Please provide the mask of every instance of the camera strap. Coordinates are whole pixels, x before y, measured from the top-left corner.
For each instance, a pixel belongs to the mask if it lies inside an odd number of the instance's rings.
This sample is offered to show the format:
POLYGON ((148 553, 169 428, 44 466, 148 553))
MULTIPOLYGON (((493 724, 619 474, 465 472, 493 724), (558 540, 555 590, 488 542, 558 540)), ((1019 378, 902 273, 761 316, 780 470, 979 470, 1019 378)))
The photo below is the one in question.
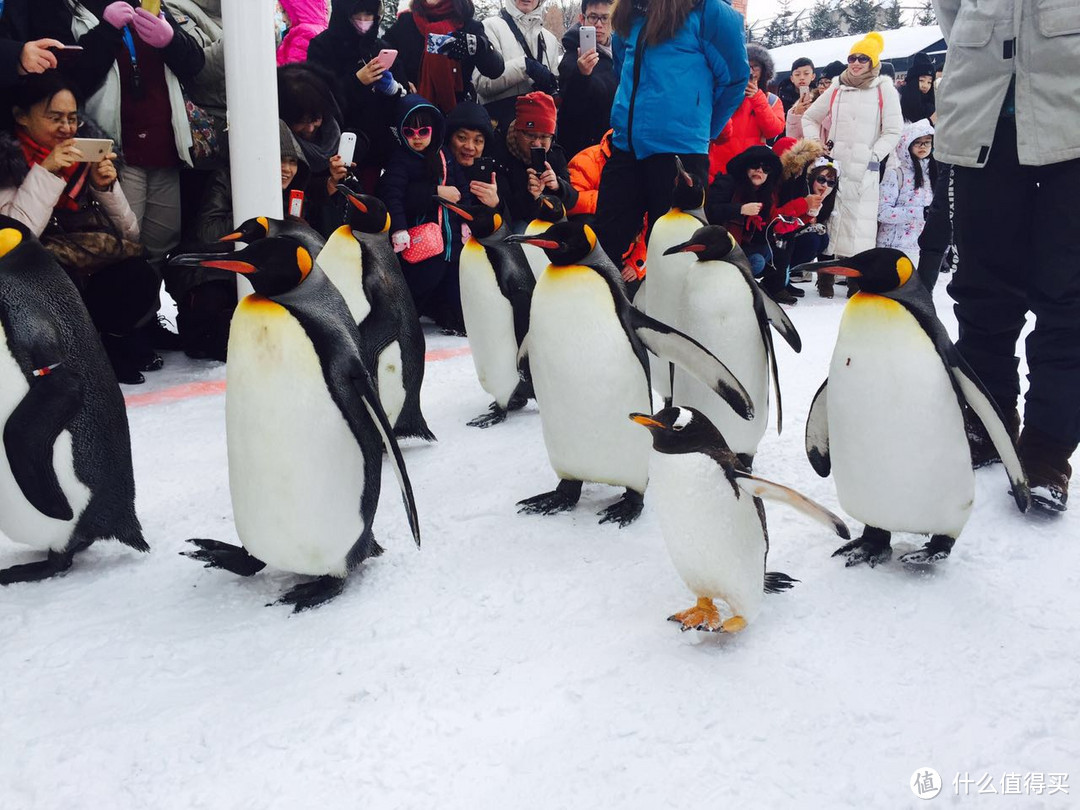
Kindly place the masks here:
POLYGON ((543 64, 546 57, 546 48, 542 32, 538 34, 537 48, 535 57, 534 53, 527 43, 524 36, 509 13, 508 13, 505 8, 500 11, 500 16, 507 24, 511 32, 528 57, 540 62, 543 64))

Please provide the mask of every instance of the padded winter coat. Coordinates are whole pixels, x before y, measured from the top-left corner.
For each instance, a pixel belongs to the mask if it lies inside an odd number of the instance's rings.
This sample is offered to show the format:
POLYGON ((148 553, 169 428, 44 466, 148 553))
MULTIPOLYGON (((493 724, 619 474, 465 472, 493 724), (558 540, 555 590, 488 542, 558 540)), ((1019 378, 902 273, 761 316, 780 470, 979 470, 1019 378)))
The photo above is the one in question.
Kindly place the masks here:
POLYGON ((934 129, 926 119, 906 125, 893 155, 890 159, 881 182, 879 198, 877 247, 889 247, 904 251, 914 264, 918 263, 919 248, 917 243, 925 222, 924 211, 933 201, 932 181, 929 175, 930 157, 920 161, 923 181, 920 188, 915 188, 914 162, 910 152, 910 144, 918 138, 934 134, 934 129))
POLYGON ((281 65, 306 61, 310 41, 328 27, 327 6, 325 0, 279 0, 281 7, 289 19, 290 27, 277 51, 277 65, 281 65))
POLYGON ((752 146, 762 144, 784 132, 785 120, 782 103, 777 95, 759 90, 753 97, 744 99, 731 117, 730 124, 721 135, 709 144, 709 182, 718 174, 725 171, 729 160, 752 146))
POLYGON ((902 131, 902 118, 898 94, 891 80, 878 75, 862 90, 835 81, 811 106, 802 117, 804 137, 833 142, 831 155, 841 168, 842 182, 838 190, 835 211, 829 222, 831 251, 837 256, 850 256, 875 246, 877 231, 879 164, 895 147, 902 131))
POLYGON ((1080 158, 1080 15, 1080 4, 1072 0, 936 0, 937 18, 949 46, 943 77, 937 89, 937 125, 934 156, 940 161, 966 167, 983 167, 989 157, 997 122, 1011 82, 1015 74, 1015 104, 1018 157, 1021 165, 1046 165, 1080 158))
MULTIPOLYGON (((497 13, 483 21, 484 31, 495 50, 502 55, 504 66, 502 74, 489 79, 477 70, 474 74, 473 79, 481 103, 486 104, 506 98, 513 98, 530 92, 534 89, 525 69, 525 53, 505 20, 497 13)), ((512 18, 532 51, 532 56, 556 75, 563 51, 558 39, 549 31, 543 27, 543 2, 531 12, 525 13, 518 9, 513 0, 504 0, 502 7, 512 18), (543 54, 537 55, 539 37, 544 41, 543 54)))

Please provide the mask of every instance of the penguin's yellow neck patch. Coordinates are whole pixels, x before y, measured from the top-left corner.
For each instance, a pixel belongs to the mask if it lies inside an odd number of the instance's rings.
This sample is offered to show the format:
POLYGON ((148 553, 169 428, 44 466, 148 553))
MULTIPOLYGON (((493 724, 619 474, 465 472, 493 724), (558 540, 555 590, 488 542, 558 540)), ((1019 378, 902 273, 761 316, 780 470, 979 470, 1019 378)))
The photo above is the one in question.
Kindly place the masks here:
POLYGON ((880 317, 889 317, 906 311, 905 307, 894 299, 863 291, 861 291, 848 300, 845 310, 857 311, 859 315, 868 315, 880 317))
POLYGON ((478 256, 485 253, 483 246, 477 241, 475 237, 470 236, 466 241, 462 249, 463 254, 469 253, 475 256, 478 256))
POLYGON ((266 297, 256 293, 244 297, 239 303, 238 308, 248 314, 270 314, 276 311, 284 311, 283 307, 279 304, 266 297))
POLYGON ((22 236, 20 232, 13 228, 0 229, 0 257, 5 255, 17 247, 22 241, 22 236))
POLYGON ((905 256, 902 256, 897 262, 896 270, 899 278, 899 287, 907 283, 914 271, 913 263, 905 256))

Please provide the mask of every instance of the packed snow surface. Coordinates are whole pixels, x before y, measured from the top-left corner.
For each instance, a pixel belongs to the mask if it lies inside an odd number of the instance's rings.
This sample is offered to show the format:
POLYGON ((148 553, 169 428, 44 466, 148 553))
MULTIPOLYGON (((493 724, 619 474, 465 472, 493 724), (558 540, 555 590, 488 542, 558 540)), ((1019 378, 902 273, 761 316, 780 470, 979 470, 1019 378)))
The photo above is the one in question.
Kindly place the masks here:
MULTIPOLYGON (((223 366, 171 355, 145 386, 127 388, 140 516, 153 552, 144 556, 109 541, 95 544, 62 579, 0 588, 0 808, 254 808, 841 808, 924 807, 910 788, 916 771, 934 767, 945 783, 937 804, 1076 807, 1080 756, 1080 498, 1058 519, 1017 513, 1001 466, 977 472, 974 512, 948 561, 925 573, 900 566, 846 568, 829 554, 843 541, 783 504, 767 504, 772 549, 768 567, 801 580, 791 592, 767 596, 760 615, 738 636, 682 632, 665 618, 695 601, 671 565, 648 494, 642 518, 626 529, 598 524, 595 514, 622 492, 588 484, 576 511, 552 517, 518 516, 514 502, 554 487, 534 403, 488 431, 464 425, 489 406, 462 340, 430 328, 423 408, 438 444, 409 440, 403 447, 421 518, 423 549, 413 546, 392 471, 386 464, 375 533, 388 552, 362 566, 336 601, 298 616, 271 603, 300 578, 270 569, 247 580, 178 556, 192 536, 235 542, 226 463, 223 366), (1071 771, 1074 786, 993 801, 953 777, 992 778, 998 794, 1008 774, 1049 776, 1071 771)), ((827 372, 843 302, 818 300, 809 284, 807 298, 789 312, 804 340, 801 356, 777 341, 785 409, 783 437, 769 425, 754 472, 799 490, 841 514, 832 480, 817 478, 804 455, 802 433, 811 398, 827 372)), ((40 553, 0 538, 0 567, 37 559, 40 553)), ((956 329, 944 288, 937 290, 939 313, 956 329)), ((922 545, 921 537, 896 536, 897 554, 922 545)))

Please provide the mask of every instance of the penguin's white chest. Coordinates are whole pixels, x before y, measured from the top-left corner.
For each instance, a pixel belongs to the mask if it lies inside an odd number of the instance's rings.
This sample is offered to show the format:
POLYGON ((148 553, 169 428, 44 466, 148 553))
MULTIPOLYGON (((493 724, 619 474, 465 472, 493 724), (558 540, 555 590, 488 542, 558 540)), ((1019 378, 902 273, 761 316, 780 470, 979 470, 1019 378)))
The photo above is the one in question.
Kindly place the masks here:
POLYGON ((355 323, 360 324, 369 316, 372 307, 363 288, 363 264, 360 244, 356 240, 348 226, 342 226, 331 234, 315 261, 343 296, 355 323))
POLYGON ((650 499, 657 509, 665 542, 677 572, 694 595, 725 600, 735 614, 751 620, 758 612, 763 598, 766 548, 764 532, 752 497, 739 489, 739 497, 715 461, 700 453, 672 454, 652 452, 650 456, 650 499))
POLYGON ((514 327, 513 308, 499 288, 494 269, 482 245, 471 237, 463 246, 459 267, 459 274, 462 309, 474 365, 481 386, 492 395, 500 406, 505 408, 520 380, 517 364, 518 343, 514 327))
POLYGON ((971 512, 975 485, 960 407, 946 368, 925 331, 901 303, 861 292, 846 306, 830 367, 827 397, 830 451, 839 500, 846 512, 867 524, 894 531, 958 535, 971 512))
MULTIPOLYGON (((541 248, 527 244, 522 244, 522 248, 534 277, 538 280, 549 263, 546 255, 541 248)), ((527 236, 536 236, 545 232, 550 228, 552 223, 538 219, 530 222, 523 233, 527 236)))
POLYGON ((618 318, 612 294, 605 280, 589 267, 548 267, 534 290, 530 315, 529 358, 545 441, 552 467, 561 478, 612 484, 644 492, 648 477, 649 434, 628 420, 630 412, 651 412, 651 398, 644 370, 618 318))
MULTIPOLYGON (((69 522, 46 517, 29 503, 13 477, 6 454, 0 447, 0 530, 12 540, 28 545, 36 549, 61 551, 65 549, 75 525, 92 496, 89 489, 75 475, 71 432, 63 429, 54 442, 52 463, 59 483, 73 511, 74 517, 69 522)), ((5 331, 0 324, 0 432, 29 390, 29 386, 9 348, 5 331)))
POLYGON ((697 262, 685 281, 679 302, 686 333, 701 343, 726 365, 747 391, 755 408, 755 419, 748 421, 740 417, 715 393, 681 369, 676 369, 674 403, 696 408, 704 413, 723 435, 729 447, 736 453, 754 454, 769 422, 769 363, 760 325, 753 306, 753 293, 738 268, 725 261, 697 262))
POLYGON ((328 391, 320 361, 302 325, 282 306, 256 295, 242 300, 232 320, 228 350, 226 410, 230 486, 237 532, 243 545, 254 556, 278 568, 301 574, 343 576, 346 572, 346 556, 365 528, 359 505, 365 484, 365 467, 360 447, 328 391))
MULTIPOLYGON (((667 325, 685 332, 680 305, 680 299, 686 278, 696 261, 693 253, 678 253, 667 256, 662 255, 669 248, 687 241, 702 224, 696 217, 674 209, 658 219, 654 226, 648 242, 648 293, 644 309, 649 316, 667 325)), ((652 387, 665 397, 670 396, 671 391, 669 363, 650 354, 652 387)))

